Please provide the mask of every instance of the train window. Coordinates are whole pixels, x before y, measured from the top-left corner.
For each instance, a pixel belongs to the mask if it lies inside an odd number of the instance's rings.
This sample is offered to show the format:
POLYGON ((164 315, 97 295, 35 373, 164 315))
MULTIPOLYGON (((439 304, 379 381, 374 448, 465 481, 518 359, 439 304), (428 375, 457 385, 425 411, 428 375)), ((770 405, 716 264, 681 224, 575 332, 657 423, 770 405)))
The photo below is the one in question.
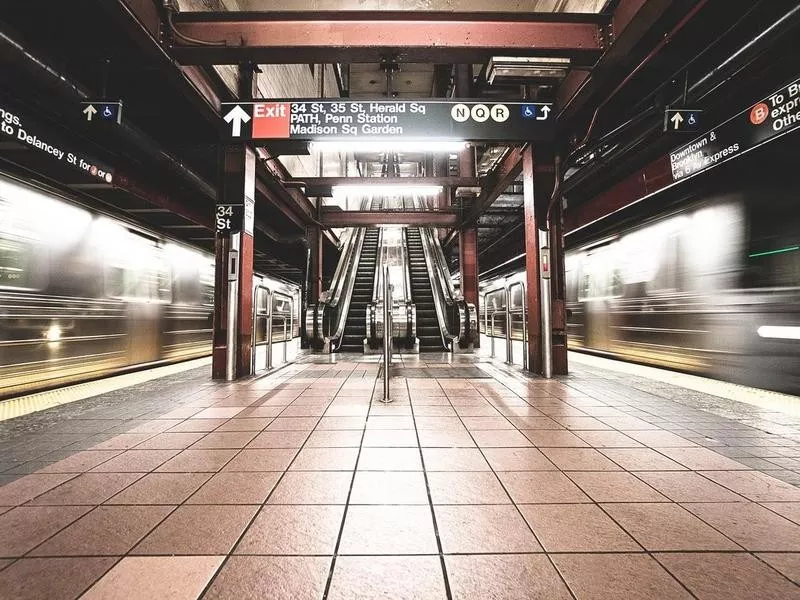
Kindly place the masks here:
POLYGON ((202 298, 202 304, 208 306, 214 306, 214 288, 215 284, 214 277, 214 266, 209 264, 202 268, 200 278, 202 298))
MULTIPOLYGON (((106 267, 105 285, 107 297, 137 301, 145 301, 168 302, 172 301, 172 275, 169 269, 169 265, 164 261, 158 247, 147 243, 138 249, 140 253, 134 256, 118 256, 116 260, 112 259, 106 267)), ((131 236, 132 241, 139 242, 139 238, 131 236)))
POLYGON ((800 236, 797 232, 800 227, 800 218, 795 207, 790 203, 774 199, 770 206, 763 205, 751 210, 749 240, 744 278, 745 287, 762 288, 779 288, 800 287, 800 236))
POLYGON ((44 285, 43 277, 45 272, 40 265, 36 265, 36 257, 40 255, 34 243, 13 238, 0 236, 0 288, 40 289, 44 285))
POLYGON ((611 245, 596 250, 586 255, 580 266, 580 285, 578 291, 578 300, 581 301, 613 298, 623 296, 624 286, 623 274, 618 261, 617 245, 611 245))

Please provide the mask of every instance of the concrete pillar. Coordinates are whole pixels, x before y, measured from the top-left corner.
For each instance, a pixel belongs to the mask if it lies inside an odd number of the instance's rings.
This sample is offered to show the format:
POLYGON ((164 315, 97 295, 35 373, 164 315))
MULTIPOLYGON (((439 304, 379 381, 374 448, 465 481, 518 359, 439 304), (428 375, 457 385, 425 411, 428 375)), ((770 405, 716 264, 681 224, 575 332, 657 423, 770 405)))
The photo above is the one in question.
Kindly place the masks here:
MULTIPOLYGON (((478 242, 477 227, 473 226, 459 230, 459 258, 461 291, 465 301, 474 305, 478 315, 480 315, 479 304, 479 295, 478 291, 479 285, 478 242)), ((474 348, 480 347, 480 322, 478 318, 478 332, 476 332, 474 348)))

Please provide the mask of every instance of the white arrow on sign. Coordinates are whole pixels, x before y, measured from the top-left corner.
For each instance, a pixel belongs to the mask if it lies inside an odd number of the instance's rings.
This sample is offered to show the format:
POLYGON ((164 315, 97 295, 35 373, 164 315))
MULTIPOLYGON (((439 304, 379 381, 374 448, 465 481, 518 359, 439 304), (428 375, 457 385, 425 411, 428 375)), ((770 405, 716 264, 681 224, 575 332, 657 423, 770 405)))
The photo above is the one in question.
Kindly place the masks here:
POLYGON ((548 117, 549 113, 551 109, 550 107, 545 105, 541 108, 542 116, 537 116, 536 119, 539 120, 546 120, 548 117))
POLYGON ((683 121, 684 120, 680 113, 675 113, 675 114, 670 120, 673 122, 675 131, 676 130, 678 130, 680 125, 683 121))
POLYGON ((86 116, 87 121, 91 122, 93 118, 94 115, 98 112, 96 108, 92 105, 89 105, 82 111, 86 116))
POLYGON ((242 124, 249 122, 251 119, 250 115, 237 104, 229 113, 225 115, 224 119, 227 123, 232 124, 232 137, 241 137, 242 124))

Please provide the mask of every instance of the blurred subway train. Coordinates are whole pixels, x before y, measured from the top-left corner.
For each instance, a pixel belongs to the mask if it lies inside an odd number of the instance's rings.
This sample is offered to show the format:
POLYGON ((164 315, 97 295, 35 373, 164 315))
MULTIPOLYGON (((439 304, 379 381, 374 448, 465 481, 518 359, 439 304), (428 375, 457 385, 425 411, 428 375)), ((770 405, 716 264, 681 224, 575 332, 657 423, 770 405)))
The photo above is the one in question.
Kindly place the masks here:
MULTIPOLYGON (((568 346, 572 350, 582 350, 646 364, 665 367, 772 390, 800 395, 800 213, 797 196, 789 186, 763 182, 729 192, 709 195, 643 223, 619 228, 614 234, 605 233, 566 251, 566 285, 568 346)), ((511 297, 512 338, 521 340, 520 291, 511 297)), ((487 299, 504 313, 505 303, 499 294, 487 299)), ((484 330, 492 334, 491 307, 485 313, 484 330)), ((503 319, 497 319, 494 337, 505 337, 503 319)))
MULTIPOLYGON (((0 176, 0 398, 8 397, 121 372, 129 369, 169 363, 210 355, 213 318, 214 270, 213 256, 169 240, 157 234, 96 213, 55 194, 6 176, 0 176)), ((255 306, 257 355, 263 357, 268 311, 265 303, 273 298, 277 315, 292 325, 286 335, 289 340, 296 336, 299 321, 297 287, 257 277, 255 306), (277 296, 257 292, 267 288, 284 293, 277 296)), ((287 329, 275 318, 278 330, 287 329)))

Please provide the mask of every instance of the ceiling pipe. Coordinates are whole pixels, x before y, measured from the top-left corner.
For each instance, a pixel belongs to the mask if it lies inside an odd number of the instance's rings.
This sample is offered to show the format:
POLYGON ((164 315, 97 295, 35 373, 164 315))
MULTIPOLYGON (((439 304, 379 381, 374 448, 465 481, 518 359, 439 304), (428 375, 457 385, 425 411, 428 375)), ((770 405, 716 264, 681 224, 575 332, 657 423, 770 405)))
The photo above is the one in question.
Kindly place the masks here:
MULTIPOLYGON (((796 5, 771 25, 755 36, 716 66, 701 77, 687 88, 687 97, 695 103, 704 99, 759 57, 765 50, 764 45, 773 42, 800 24, 800 5, 796 5)), ((656 124, 651 126, 631 141, 620 148, 617 154, 624 154, 634 149, 662 127, 661 120, 656 124)), ((639 120, 637 116, 614 130, 599 140, 594 149, 606 143, 639 120)), ((585 177, 570 179, 570 189, 585 179, 585 177)), ((641 112, 650 117, 657 108, 652 106, 641 112)), ((683 71, 697 59, 696 57, 678 71, 683 71)), ((727 31, 736 27, 739 21, 727 31)), ((567 170, 562 168, 562 175, 567 170)))
MULTIPOLYGON (((91 97, 89 92, 63 75, 29 52, 20 44, 0 30, 0 60, 16 65, 32 78, 51 91, 57 92, 65 102, 81 101, 91 97)), ((177 176, 209 199, 216 200, 216 189, 193 171, 173 156, 167 153, 153 140, 141 131, 124 122, 113 129, 115 133, 144 155, 177 176)))

